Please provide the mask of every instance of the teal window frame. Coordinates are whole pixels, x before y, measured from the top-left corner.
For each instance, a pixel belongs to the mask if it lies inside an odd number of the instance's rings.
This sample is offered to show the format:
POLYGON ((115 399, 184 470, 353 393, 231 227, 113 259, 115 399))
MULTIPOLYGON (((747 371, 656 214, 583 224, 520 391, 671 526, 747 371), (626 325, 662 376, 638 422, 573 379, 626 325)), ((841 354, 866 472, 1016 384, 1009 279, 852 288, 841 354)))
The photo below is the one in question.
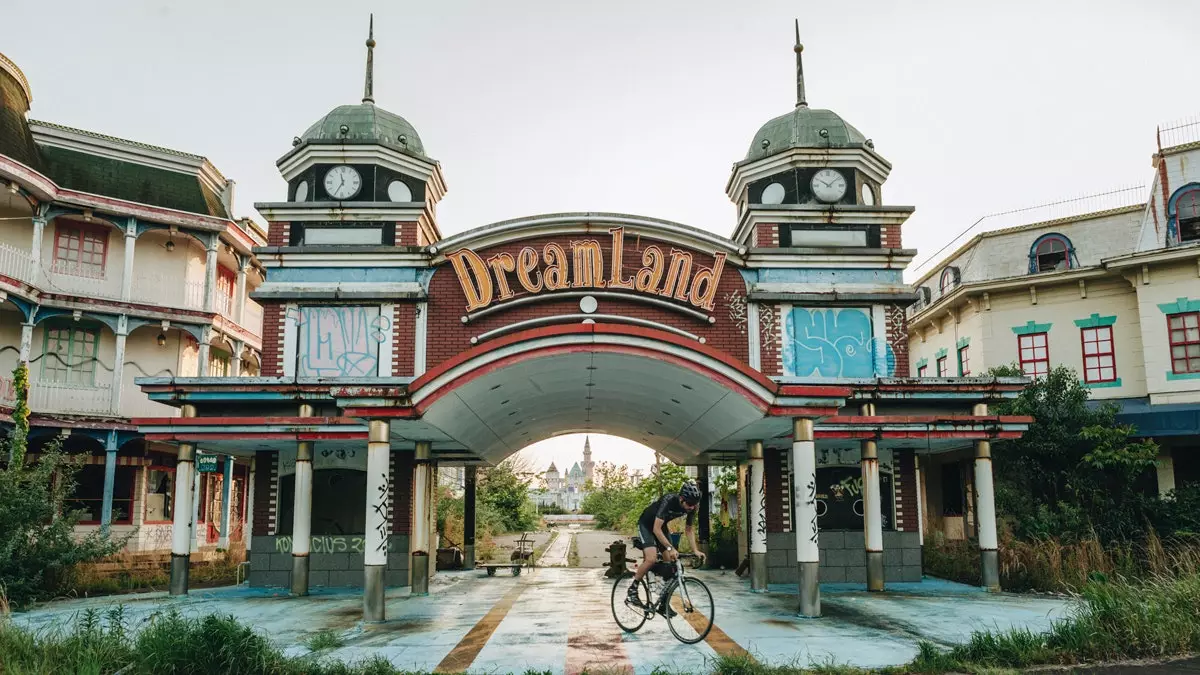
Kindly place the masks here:
POLYGON ((68 384, 74 384, 92 387, 96 386, 96 365, 101 331, 99 325, 70 323, 56 321, 47 323, 43 329, 43 344, 40 375, 43 380, 68 384), (61 342, 60 333, 67 331, 67 351, 65 356, 60 355, 56 347, 61 342), (90 359, 83 351, 86 338, 77 339, 80 334, 90 335, 91 345, 90 359), (53 335, 56 348, 52 356, 51 347, 51 339, 53 335), (86 378, 74 376, 86 373, 86 378), (75 352, 78 344, 80 353, 75 352))

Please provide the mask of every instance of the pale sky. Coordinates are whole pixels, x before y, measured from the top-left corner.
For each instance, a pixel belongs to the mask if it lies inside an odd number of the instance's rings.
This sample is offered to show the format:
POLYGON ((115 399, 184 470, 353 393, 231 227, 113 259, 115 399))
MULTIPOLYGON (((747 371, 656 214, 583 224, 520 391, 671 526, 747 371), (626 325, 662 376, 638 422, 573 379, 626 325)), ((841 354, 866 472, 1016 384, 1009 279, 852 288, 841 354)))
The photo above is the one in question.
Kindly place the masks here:
MULTIPOLYGON (((983 215, 1149 182, 1156 125, 1200 113, 1200 89, 1192 85, 1192 27, 1200 23, 1200 4, 1191 0, 944 2, 713 0, 584 3, 543 0, 413 2, 218 0, 203 3, 7 0, 0 29, 0 50, 22 67, 33 87, 32 117, 204 155, 238 183, 236 213, 257 218, 252 202, 283 200, 286 188, 273 163, 308 126, 335 106, 361 100, 368 12, 376 16, 376 104, 403 116, 416 127, 430 156, 441 162, 450 189, 437 214, 444 235, 519 216, 562 211, 613 211, 665 218, 729 236, 736 215, 723 190, 733 162, 742 159, 760 124, 794 106, 792 18, 800 18, 808 98, 812 107, 833 109, 869 137, 894 169, 881 194, 885 204, 914 205, 917 211, 904 227, 904 246, 921 250, 918 263, 983 215)), ((633 452, 602 441, 593 442, 597 460, 653 461, 648 451, 633 452)), ((560 438, 552 455, 577 453, 560 438)))

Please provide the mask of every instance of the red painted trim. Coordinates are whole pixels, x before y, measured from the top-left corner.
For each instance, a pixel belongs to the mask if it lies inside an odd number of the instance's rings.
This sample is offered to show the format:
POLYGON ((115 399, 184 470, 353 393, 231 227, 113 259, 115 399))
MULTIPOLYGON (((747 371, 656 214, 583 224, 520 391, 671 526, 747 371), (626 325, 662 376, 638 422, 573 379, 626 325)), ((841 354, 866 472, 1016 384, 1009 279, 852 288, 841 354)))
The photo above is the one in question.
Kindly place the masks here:
POLYGON ((63 229, 75 228, 79 230, 79 242, 80 246, 76 251, 81 260, 83 255, 83 243, 86 235, 90 234, 99 239, 103 246, 100 267, 102 275, 107 272, 107 255, 109 248, 110 227, 106 225, 74 220, 59 216, 54 219, 54 228, 53 235, 54 239, 51 263, 51 268, 56 267, 59 260, 60 240, 63 229))
POLYGON ((333 425, 362 425, 361 421, 344 416, 339 417, 199 417, 141 418, 135 418, 131 421, 138 426, 224 426, 249 425, 288 424, 310 426, 333 425))
POLYGON ((773 405, 768 407, 766 415, 770 417, 803 418, 827 418, 836 416, 838 407, 805 407, 775 406, 773 405))
POLYGON ((778 386, 778 395, 785 397, 837 398, 846 398, 852 394, 853 388, 849 386, 807 385, 784 384, 778 386))
POLYGON ((156 433, 146 434, 145 438, 152 441, 177 442, 232 440, 368 440, 368 432, 326 433, 310 432, 271 432, 257 433, 252 432, 226 433, 188 433, 184 434, 164 433, 156 433))
POLYGON ((387 418, 394 419, 420 419, 420 414, 412 406, 390 406, 384 407, 349 407, 343 408, 343 412, 348 416, 359 418, 364 418, 383 419, 387 418))
MULTIPOLYGON (((1081 365, 1084 376, 1084 382, 1089 384, 1098 383, 1115 382, 1117 378, 1117 367, 1115 355, 1115 342, 1112 325, 1080 328, 1081 352, 1081 365), (1113 377, 1109 378, 1089 379, 1088 374, 1087 360, 1089 356, 1094 357, 1111 356, 1113 364, 1113 377), (1090 355, 1086 353, 1086 334, 1088 330, 1095 331, 1108 330, 1108 339, 1111 352, 1100 352, 1090 355)), ((1096 343, 1102 342, 1098 334, 1096 343)), ((1101 366, 1094 370, 1102 370, 1101 366)), ((1168 338, 1170 334, 1168 329, 1168 338)))
POLYGON ((931 432, 919 431, 887 431, 861 430, 843 431, 821 430, 817 428, 814 434, 815 440, 864 439, 948 439, 971 440, 1000 439, 1016 439, 1021 437, 1022 432, 989 430, 977 431, 935 431, 931 432))
POLYGON ((1030 416, 999 416, 995 415, 983 416, 959 415, 919 415, 915 416, 840 416, 829 422, 838 424, 861 425, 904 424, 970 423, 984 424, 989 423, 1014 424, 1026 424, 1034 422, 1034 418, 1030 416))

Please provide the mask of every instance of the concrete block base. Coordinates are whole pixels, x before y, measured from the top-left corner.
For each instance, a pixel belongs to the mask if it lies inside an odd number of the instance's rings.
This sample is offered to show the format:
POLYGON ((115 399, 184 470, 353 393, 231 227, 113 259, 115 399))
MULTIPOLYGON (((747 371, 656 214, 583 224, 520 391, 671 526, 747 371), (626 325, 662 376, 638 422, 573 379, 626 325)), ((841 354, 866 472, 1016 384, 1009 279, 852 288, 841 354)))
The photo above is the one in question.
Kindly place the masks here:
POLYGON ((750 553, 750 574, 751 590, 758 592, 766 592, 768 583, 767 566, 767 553, 750 553))
POLYGON ((411 559, 411 594, 421 596, 428 595, 429 576, 428 572, 429 568, 429 557, 427 553, 421 552, 413 552, 411 559))
POLYGON ((190 555, 181 555, 172 553, 171 558, 169 589, 169 595, 175 596, 182 595, 187 595, 188 591, 190 566, 190 555))
POLYGON ((988 590, 994 592, 1000 591, 1000 580, 998 556, 998 550, 983 550, 981 553, 981 576, 984 587, 988 590))
POLYGON ((819 562, 802 562, 798 564, 799 592, 799 615, 806 617, 819 617, 821 613, 820 604, 819 577, 819 562))
POLYGON ((883 591, 885 586, 884 565, 884 553, 881 551, 867 551, 866 557, 867 567, 867 586, 869 591, 883 591))
POLYGON ((309 579, 310 559, 308 555, 292 555, 292 571, 290 587, 290 595, 295 596, 307 596, 309 593, 309 579))
POLYGON ((464 547, 464 569, 474 569, 476 564, 475 553, 475 544, 466 544, 464 547))
POLYGON ((385 565, 369 565, 364 567, 364 597, 363 620, 370 623, 382 622, 386 620, 385 591, 385 565))

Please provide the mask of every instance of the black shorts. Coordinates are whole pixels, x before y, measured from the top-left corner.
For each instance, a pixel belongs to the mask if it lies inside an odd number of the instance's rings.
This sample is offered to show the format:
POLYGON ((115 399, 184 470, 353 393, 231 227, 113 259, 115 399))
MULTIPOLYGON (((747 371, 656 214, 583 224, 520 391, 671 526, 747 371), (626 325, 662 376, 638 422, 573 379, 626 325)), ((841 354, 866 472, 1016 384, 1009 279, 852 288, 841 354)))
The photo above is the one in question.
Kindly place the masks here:
POLYGON ((639 520, 638 527, 639 536, 646 548, 653 547, 659 550, 663 548, 661 544, 654 535, 652 525, 639 520))

